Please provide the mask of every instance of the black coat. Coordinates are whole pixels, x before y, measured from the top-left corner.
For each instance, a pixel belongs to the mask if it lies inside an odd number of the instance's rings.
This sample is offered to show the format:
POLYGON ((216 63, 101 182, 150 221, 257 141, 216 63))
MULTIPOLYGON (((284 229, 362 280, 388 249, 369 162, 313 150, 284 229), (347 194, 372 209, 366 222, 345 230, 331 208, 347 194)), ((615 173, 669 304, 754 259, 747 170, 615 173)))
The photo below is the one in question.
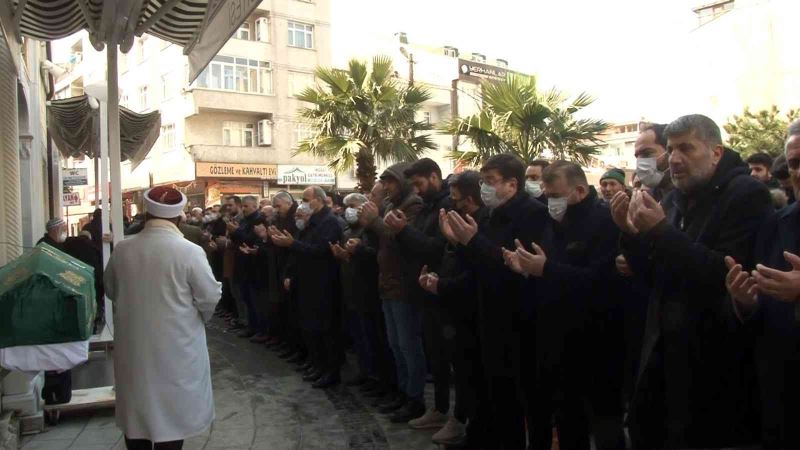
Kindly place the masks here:
POLYGON ((261 213, 257 211, 243 218, 239 224, 239 226, 230 236, 235 254, 235 269, 233 278, 234 282, 256 282, 260 283, 264 281, 262 271, 258 266, 257 255, 247 255, 238 250, 240 246, 245 245, 252 247, 257 246, 260 240, 254 230, 256 223, 261 220, 261 213))
POLYGON ((449 186, 444 181, 442 189, 429 200, 425 200, 422 208, 412 222, 397 234, 396 239, 400 243, 404 255, 409 258, 413 258, 428 266, 430 271, 437 271, 447 242, 439 228, 439 215, 441 209, 450 210, 451 206, 449 186))
POLYGON ((541 278, 532 278, 533 290, 525 302, 535 302, 537 358, 542 365, 550 367, 561 365, 565 350, 571 353, 570 357, 582 361, 591 356, 592 352, 588 350, 594 347, 605 330, 601 328, 586 329, 597 321, 604 322, 604 316, 617 300, 610 288, 616 279, 614 260, 616 256, 619 231, 612 219, 607 205, 598 198, 595 188, 591 188, 588 196, 579 203, 569 206, 562 222, 549 220, 540 244, 547 257, 541 278))
POLYGON ((757 418, 754 414, 754 370, 748 354, 749 343, 743 334, 734 329, 724 283, 727 272, 723 257, 730 255, 738 261, 750 261, 757 231, 772 209, 770 197, 765 185, 750 177, 746 166, 735 152, 726 149, 710 182, 690 198, 676 189, 667 194, 662 203, 666 211, 666 219, 649 232, 635 237, 625 236, 623 242, 626 257, 637 276, 644 276, 651 287, 640 369, 630 415, 633 434, 647 436, 651 448, 730 447, 757 441, 757 418))
POLYGON ((330 243, 341 242, 342 231, 338 222, 329 208, 325 207, 312 215, 306 228, 300 232, 298 237, 289 248, 293 257, 289 271, 298 311, 301 328, 307 331, 318 332, 329 330, 338 322, 337 312, 340 295, 338 264, 330 249, 330 243))
POLYGON ((378 288, 378 275, 377 252, 378 238, 374 233, 356 223, 345 230, 341 242, 343 248, 349 239, 360 239, 361 243, 351 256, 349 261, 340 261, 341 287, 342 298, 345 307, 351 310, 362 313, 378 311, 380 307, 378 288))
MULTIPOLYGON (((797 303, 789 303, 761 294, 759 298, 759 308, 747 322, 756 339, 755 358, 757 365, 762 405, 763 443, 765 449, 779 449, 800 448, 800 431, 795 420, 800 414, 800 321, 800 308, 797 303)), ((791 271, 791 265, 785 260, 783 252, 787 251, 797 255, 800 250, 800 206, 795 203, 774 214, 761 228, 755 251, 755 262, 782 271, 791 271)))
POLYGON ((541 242, 542 235, 549 218, 546 207, 532 198, 527 192, 521 191, 506 203, 494 209, 489 219, 479 227, 479 231, 467 245, 460 247, 477 279, 479 330, 484 366, 488 377, 518 378, 520 354, 520 301, 523 295, 524 278, 505 267, 501 248, 515 249, 514 239, 519 239, 528 246, 530 242, 541 242))
MULTIPOLYGON (((283 280, 288 277, 287 270, 289 263, 291 253, 289 249, 275 246, 270 242, 267 247, 268 267, 268 298, 271 303, 282 303, 288 301, 291 297, 289 293, 283 289, 283 280)), ((280 230, 286 230, 293 236, 298 235, 295 219, 295 215, 298 205, 293 202, 285 218, 277 215, 273 225, 280 230)))

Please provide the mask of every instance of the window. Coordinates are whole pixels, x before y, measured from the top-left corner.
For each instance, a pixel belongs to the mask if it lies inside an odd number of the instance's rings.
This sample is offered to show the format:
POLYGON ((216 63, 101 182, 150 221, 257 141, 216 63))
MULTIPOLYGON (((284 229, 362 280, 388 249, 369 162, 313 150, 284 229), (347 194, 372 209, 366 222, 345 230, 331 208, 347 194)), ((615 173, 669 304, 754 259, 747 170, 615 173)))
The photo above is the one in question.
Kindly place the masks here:
POLYGON ((164 74, 161 76, 162 94, 162 99, 166 99, 171 98, 174 93, 170 75, 168 74, 164 74))
POLYGON ((255 22, 255 33, 257 41, 265 42, 269 42, 270 38, 269 19, 264 17, 258 18, 255 22))
POLYGON ((251 31, 250 28, 250 24, 246 22, 243 22, 237 31, 235 35, 236 39, 246 40, 250 40, 251 31))
POLYGON ((313 25, 289 21, 288 24, 288 45, 292 47, 311 49, 313 48, 313 25))
POLYGON ((313 86, 315 82, 315 79, 313 74, 297 72, 288 72, 289 90, 289 96, 295 96, 300 95, 305 89, 313 86))
POLYGON ((175 124, 166 124, 161 126, 161 130, 162 148, 166 150, 170 150, 174 149, 176 145, 175 136, 175 124))
POLYGON ((141 39, 137 39, 135 43, 134 48, 136 58, 136 62, 137 64, 143 62, 145 58, 144 45, 144 41, 141 39))
POLYGON ((148 89, 146 85, 145 86, 141 86, 139 89, 139 107, 143 110, 148 108, 148 89))
POLYGON ((313 129, 308 125, 304 123, 296 123, 294 127, 293 134, 293 147, 297 148, 301 142, 313 138, 315 134, 313 129))
POLYGON ((123 93, 121 96, 120 101, 120 106, 127 108, 129 108, 129 97, 127 93, 123 93))
POLYGON ((196 83, 197 87, 250 93, 273 94, 273 77, 271 63, 244 58, 237 58, 225 56, 217 56, 198 77, 196 83))
POLYGON ((423 114, 423 123, 429 125, 432 123, 431 118, 431 112, 427 111, 424 111, 423 114))
POLYGON ((450 57, 458 57, 458 51, 456 48, 450 47, 444 47, 444 55, 450 57))
POLYGON ((697 15, 701 26, 719 17, 725 13, 734 9, 735 0, 720 0, 708 5, 695 9, 694 11, 697 15))
POLYGON ((229 146, 248 147, 252 147, 254 144, 254 133, 255 127, 253 123, 230 122, 223 122, 223 145, 229 146))

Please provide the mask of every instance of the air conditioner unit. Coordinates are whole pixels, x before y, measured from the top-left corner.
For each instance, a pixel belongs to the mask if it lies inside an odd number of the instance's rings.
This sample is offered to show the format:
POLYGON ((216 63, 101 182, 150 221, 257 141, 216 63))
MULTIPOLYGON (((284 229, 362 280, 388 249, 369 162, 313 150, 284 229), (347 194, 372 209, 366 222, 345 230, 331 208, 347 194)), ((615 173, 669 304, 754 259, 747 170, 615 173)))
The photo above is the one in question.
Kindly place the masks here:
POLYGON ((258 137, 257 141, 259 146, 272 146, 273 122, 270 120, 266 119, 264 120, 259 120, 257 124, 257 133, 258 137))

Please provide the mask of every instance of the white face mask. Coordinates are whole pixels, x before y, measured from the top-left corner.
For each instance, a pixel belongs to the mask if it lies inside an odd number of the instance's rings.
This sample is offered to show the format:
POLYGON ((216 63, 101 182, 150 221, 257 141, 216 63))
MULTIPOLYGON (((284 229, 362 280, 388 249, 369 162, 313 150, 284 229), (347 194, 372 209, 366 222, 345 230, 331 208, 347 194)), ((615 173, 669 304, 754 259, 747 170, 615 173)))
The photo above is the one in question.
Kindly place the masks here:
POLYGON ((542 185, 542 181, 537 181, 527 180, 525 186, 526 190, 529 194, 535 198, 537 198, 541 196, 543 192, 542 185))
POLYGON ((358 209, 349 207, 345 210, 345 219, 347 223, 352 225, 358 222, 358 209))
POLYGON ((303 219, 296 219, 295 223, 297 228, 301 231, 304 229, 306 225, 306 221, 303 219))
POLYGON ((309 203, 307 202, 302 202, 299 207, 297 211, 303 214, 308 214, 312 213, 312 210, 309 203))
POLYGON ((496 188, 487 184, 481 184, 481 198, 484 204, 489 208, 495 208, 501 205, 502 201, 497 195, 496 188))
POLYGON ((65 242, 68 236, 67 232, 62 232, 59 236, 59 241, 57 242, 61 243, 65 242))
POLYGON ((654 188, 658 186, 664 177, 664 173, 658 170, 657 166, 659 158, 651 157, 636 158, 636 174, 643 185, 649 188, 654 188))
POLYGON ((568 197, 563 197, 559 198, 548 198, 548 210, 551 217, 558 222, 562 221, 567 211, 568 205, 568 197))

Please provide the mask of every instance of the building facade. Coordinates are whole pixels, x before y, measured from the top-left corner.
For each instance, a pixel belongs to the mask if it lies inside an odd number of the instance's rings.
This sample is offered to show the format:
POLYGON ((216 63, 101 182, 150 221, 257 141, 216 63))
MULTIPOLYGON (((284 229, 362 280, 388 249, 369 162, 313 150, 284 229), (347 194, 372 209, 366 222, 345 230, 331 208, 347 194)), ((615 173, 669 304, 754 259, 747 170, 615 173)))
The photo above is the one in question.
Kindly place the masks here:
MULTIPOLYGON (((308 175, 302 179, 315 179, 314 174, 324 172, 324 182, 335 178, 322 162, 306 156, 293 156, 293 148, 309 131, 295 118, 301 103, 294 96, 315 82, 314 71, 318 65, 330 66, 329 0, 268 0, 261 3, 196 80, 188 84, 188 63, 180 47, 148 35, 137 38, 131 50, 119 56, 120 104, 136 112, 161 111, 161 136, 145 160, 136 168, 123 161, 123 191, 131 215, 141 209, 141 193, 153 185, 174 185, 186 193, 193 205, 202 206, 218 202, 221 196, 230 194, 267 196, 278 189, 301 190, 301 185, 286 184, 298 180, 298 170, 308 175), (294 178, 279 175, 294 172, 294 178)), ((55 44, 56 59, 70 71, 57 82, 57 97, 80 95, 85 84, 104 77, 105 57, 92 49, 84 32, 55 44)), ((96 201, 95 186, 89 185, 80 193, 84 204, 75 210, 82 218, 96 201)), ((74 167, 84 167, 93 173, 93 161, 69 161, 74 167)))

